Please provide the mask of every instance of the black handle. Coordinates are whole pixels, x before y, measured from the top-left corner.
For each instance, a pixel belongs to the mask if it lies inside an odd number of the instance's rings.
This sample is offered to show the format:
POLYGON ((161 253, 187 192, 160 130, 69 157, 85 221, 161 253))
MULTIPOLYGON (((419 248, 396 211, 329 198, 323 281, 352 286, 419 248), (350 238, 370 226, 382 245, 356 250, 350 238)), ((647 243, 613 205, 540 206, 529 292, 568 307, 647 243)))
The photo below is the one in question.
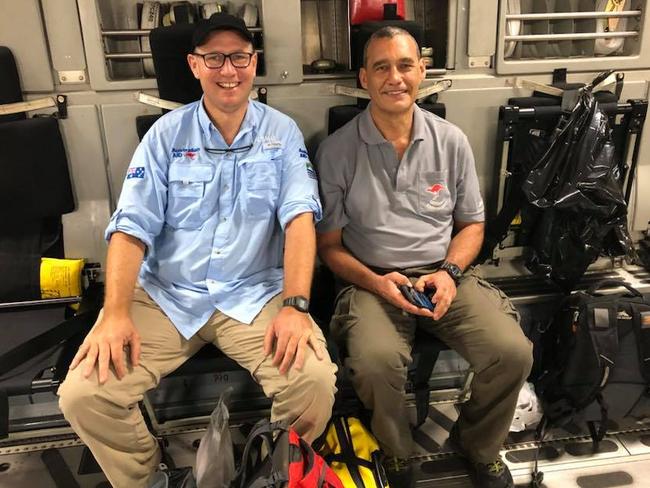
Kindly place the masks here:
POLYGON ((626 288, 631 294, 642 299, 643 295, 637 290, 630 285, 620 280, 607 279, 598 282, 591 286, 587 291, 588 294, 593 295, 602 288, 607 287, 611 287, 618 286, 626 288))

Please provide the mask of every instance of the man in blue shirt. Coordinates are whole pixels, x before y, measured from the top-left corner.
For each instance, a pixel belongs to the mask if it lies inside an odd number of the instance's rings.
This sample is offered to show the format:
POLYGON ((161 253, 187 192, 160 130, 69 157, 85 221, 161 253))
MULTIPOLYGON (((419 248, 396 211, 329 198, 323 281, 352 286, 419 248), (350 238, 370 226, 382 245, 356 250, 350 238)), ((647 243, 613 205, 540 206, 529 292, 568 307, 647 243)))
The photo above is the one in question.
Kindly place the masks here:
POLYGON ((322 432, 330 415, 334 398, 336 369, 326 351, 324 337, 307 312, 315 253, 314 222, 322 218, 316 179, 299 130, 290 118, 265 105, 248 100, 258 62, 251 35, 240 19, 220 13, 197 26, 188 63, 204 92, 202 99, 163 116, 147 133, 131 160, 118 206, 106 230, 108 249, 105 304, 99 319, 83 343, 59 392, 61 411, 94 455, 113 486, 145 487, 160 459, 160 452, 136 405, 146 392, 209 341, 248 370, 273 400, 272 419, 289 419, 300 434, 310 442, 322 432))

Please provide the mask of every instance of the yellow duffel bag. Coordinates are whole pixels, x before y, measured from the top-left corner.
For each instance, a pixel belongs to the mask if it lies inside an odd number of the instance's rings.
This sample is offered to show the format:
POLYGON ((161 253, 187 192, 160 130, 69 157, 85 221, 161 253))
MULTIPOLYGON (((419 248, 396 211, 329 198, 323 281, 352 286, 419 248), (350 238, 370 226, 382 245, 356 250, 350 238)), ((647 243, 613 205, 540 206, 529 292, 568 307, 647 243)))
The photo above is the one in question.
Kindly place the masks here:
POLYGON ((360 420, 354 417, 336 416, 329 423, 325 433, 318 444, 319 452, 337 475, 345 488, 388 488, 388 484, 381 460, 381 451, 377 441, 371 433, 365 427, 360 420))

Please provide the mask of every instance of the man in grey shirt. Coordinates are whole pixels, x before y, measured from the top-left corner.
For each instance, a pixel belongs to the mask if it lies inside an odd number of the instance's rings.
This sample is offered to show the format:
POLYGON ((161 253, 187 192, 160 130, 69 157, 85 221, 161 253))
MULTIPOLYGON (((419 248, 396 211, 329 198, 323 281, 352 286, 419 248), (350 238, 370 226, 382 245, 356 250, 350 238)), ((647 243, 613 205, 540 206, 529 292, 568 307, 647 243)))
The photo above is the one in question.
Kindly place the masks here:
POLYGON ((475 269, 464 273, 478 254, 484 235, 484 211, 471 148, 465 135, 456 126, 417 107, 414 99, 425 72, 416 41, 405 31, 387 26, 374 33, 366 46, 359 80, 371 97, 369 108, 321 143, 317 156, 324 216, 317 228, 319 255, 341 281, 350 285, 339 294, 332 322, 334 336, 345 342, 348 355, 345 360, 355 388, 366 407, 373 411, 372 428, 387 456, 384 464, 392 487, 413 486, 414 480, 408 459, 412 452, 412 438, 405 408, 404 388, 415 330, 419 325, 440 338, 459 353, 475 368, 471 399, 463 405, 449 441, 468 460, 477 486, 513 487, 512 477, 498 454, 510 426, 520 388, 532 366, 532 346, 520 329, 516 312, 504 294, 479 277, 475 269), (397 286, 410 285, 432 297, 434 312, 409 303, 397 286))

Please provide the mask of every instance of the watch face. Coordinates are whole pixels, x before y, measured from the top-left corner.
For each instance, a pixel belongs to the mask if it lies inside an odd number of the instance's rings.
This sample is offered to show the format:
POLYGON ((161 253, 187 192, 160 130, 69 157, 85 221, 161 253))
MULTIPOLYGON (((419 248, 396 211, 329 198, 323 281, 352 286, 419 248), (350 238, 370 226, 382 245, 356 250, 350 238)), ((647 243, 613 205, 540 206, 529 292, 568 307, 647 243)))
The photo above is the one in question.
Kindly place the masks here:
POLYGON ((441 265, 441 268, 448 272, 453 279, 457 280, 462 276, 462 272, 458 266, 454 264, 449 262, 446 262, 441 265))

